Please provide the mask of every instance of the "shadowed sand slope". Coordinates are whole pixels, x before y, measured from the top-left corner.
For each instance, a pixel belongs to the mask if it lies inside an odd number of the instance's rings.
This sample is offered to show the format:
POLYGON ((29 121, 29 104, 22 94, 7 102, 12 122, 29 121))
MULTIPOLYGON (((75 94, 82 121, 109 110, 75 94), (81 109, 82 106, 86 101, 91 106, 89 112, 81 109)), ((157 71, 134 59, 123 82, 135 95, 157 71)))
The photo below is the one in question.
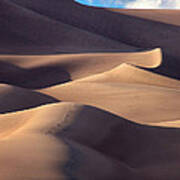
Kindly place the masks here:
POLYGON ((81 5, 72 0, 0 0, 0 7, 0 151, 0 180, 163 180, 180 180, 179 170, 180 152, 180 70, 180 25, 179 27, 180 10, 130 10, 97 8, 81 5))
POLYGON ((1 83, 0 88, 0 113, 5 113, 19 110, 26 109, 39 106, 40 105, 58 102, 59 101, 54 98, 50 97, 40 93, 30 91, 30 90, 20 88, 7 85, 4 84, 3 86, 1 83))
POLYGON ((57 52, 69 52, 94 51, 111 50, 115 49, 120 50, 118 49, 125 50, 132 47, 125 44, 100 35, 97 35, 87 31, 71 25, 65 22, 56 21, 47 15, 44 15, 28 8, 24 8, 13 1, 6 0, 2 0, 0 4, 1 8, 0 16, 1 30, 2 31, 1 35, 3 38, 1 42, 1 46, 4 47, 1 51, 24 53, 20 51, 31 53, 40 53, 57 52), (14 40, 3 35, 6 34, 6 31, 9 31, 9 35, 15 38, 16 47, 14 47, 14 40), (7 29, 11 29, 10 31, 7 29), (42 31, 39 29, 43 29, 42 31))

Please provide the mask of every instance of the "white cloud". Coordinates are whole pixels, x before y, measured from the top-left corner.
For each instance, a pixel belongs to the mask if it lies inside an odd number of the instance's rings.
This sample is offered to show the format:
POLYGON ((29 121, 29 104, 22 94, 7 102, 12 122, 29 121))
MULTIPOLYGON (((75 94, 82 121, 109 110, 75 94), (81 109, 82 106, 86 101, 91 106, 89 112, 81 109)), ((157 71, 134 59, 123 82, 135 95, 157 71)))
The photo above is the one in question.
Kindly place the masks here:
POLYGON ((129 2, 131 1, 129 1, 125 6, 125 7, 130 8, 161 8, 176 9, 180 8, 180 0, 136 0, 134 1, 129 2))
POLYGON ((123 6, 127 8, 160 8, 177 9, 179 9, 180 7, 180 0, 80 0, 80 1, 90 5, 99 5, 113 7, 123 6))

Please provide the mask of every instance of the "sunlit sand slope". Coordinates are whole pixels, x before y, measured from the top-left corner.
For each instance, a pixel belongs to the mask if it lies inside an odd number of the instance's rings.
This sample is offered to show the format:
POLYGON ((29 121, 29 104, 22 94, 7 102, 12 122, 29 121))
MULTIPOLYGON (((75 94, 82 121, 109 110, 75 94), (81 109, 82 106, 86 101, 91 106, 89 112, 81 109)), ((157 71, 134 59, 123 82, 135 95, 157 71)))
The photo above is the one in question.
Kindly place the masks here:
POLYGON ((96 75, 81 79, 77 82, 91 82, 108 83, 124 83, 143 84, 157 86, 163 87, 176 89, 180 89, 180 82, 177 80, 172 79, 167 77, 150 72, 144 70, 131 64, 124 63, 119 66, 103 73, 96 74, 96 75))
POLYGON ((77 102, 87 104, 101 108, 109 111, 126 118, 136 122, 145 123, 158 122, 162 121, 177 120, 180 115, 179 107, 180 107, 179 97, 180 99, 180 91, 166 88, 134 84, 106 82, 108 83, 84 82, 76 82, 50 88, 39 91, 52 96, 63 101, 77 102))

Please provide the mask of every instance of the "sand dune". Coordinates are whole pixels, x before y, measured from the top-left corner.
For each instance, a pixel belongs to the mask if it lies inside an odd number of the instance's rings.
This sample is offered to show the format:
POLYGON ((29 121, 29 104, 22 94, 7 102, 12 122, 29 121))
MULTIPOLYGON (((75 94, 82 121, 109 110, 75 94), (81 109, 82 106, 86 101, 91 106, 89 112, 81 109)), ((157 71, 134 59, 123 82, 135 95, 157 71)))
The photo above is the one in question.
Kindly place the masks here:
POLYGON ((20 110, 26 109, 39 106, 40 105, 58 102, 58 100, 40 93, 34 92, 29 90, 11 86, 9 85, 1 84, 0 87, 0 113, 5 113, 20 110))
POLYGON ((65 22, 56 21, 55 19, 52 19, 48 16, 42 14, 37 13, 30 9, 25 8, 19 5, 13 1, 6 0, 2 0, 0 3, 1 9, 0 16, 4 18, 0 18, 1 28, 2 33, 6 33, 7 29, 11 29, 10 36, 16 37, 16 47, 14 47, 14 42, 5 35, 1 42, 4 48, 0 51, 14 52, 12 51, 21 53, 22 49, 24 52, 31 53, 35 52, 38 48, 38 53, 43 52, 47 54, 49 52, 70 52, 93 51, 111 50, 115 49, 118 50, 120 49, 125 50, 132 47, 123 43, 98 35, 92 33, 76 27, 72 26, 65 22), (18 18, 18 22, 14 21, 14 18, 18 18), (38 31, 39 28, 43 29, 43 31, 38 31), (7 37, 7 39, 4 38, 7 37), (10 51, 7 50, 10 49, 10 51))
POLYGON ((147 19, 155 21, 162 23, 170 24, 173 25, 178 26, 180 25, 179 18, 179 10, 161 9, 156 10, 156 9, 124 9, 108 9, 117 13, 119 12, 120 13, 129 15, 142 18, 143 19, 147 19))
POLYGON ((150 72, 146 71, 131 64, 124 63, 119 66, 103 73, 97 74, 96 75, 81 79, 77 82, 87 82, 110 83, 126 83, 141 84, 157 86, 163 87, 176 89, 180 89, 180 82, 176 80, 166 77, 150 72))
POLYGON ((136 122, 143 123, 159 122, 163 121, 176 120, 179 118, 180 112, 179 110, 180 104, 179 100, 180 92, 176 90, 165 88, 144 85, 121 83, 117 83, 109 82, 111 83, 81 82, 75 82, 67 84, 53 87, 40 90, 40 92, 50 95, 60 100, 65 101, 81 103, 90 105, 98 107, 106 110, 136 122), (157 112, 159 113, 152 113, 157 112))
POLYGON ((110 53, 102 54, 104 53, 90 54, 62 55, 35 56, 24 56, 8 55, 4 55, 0 56, 1 74, 0 80, 5 83, 28 88, 41 88, 63 83, 80 78, 107 71, 117 66, 122 63, 126 62, 145 67, 156 67, 160 65, 162 59, 160 49, 151 50, 142 52, 120 53, 110 53), (28 81, 25 80, 28 78, 28 81))
MULTIPOLYGON (((60 53, 87 52, 127 51, 131 49, 161 47, 164 55, 164 61, 163 65, 156 69, 155 72, 168 76, 179 79, 180 75, 178 68, 180 64, 178 59, 180 55, 178 45, 180 41, 179 36, 179 31, 178 20, 179 10, 174 11, 172 10, 165 11, 161 10, 152 10, 144 13, 144 18, 135 16, 132 11, 127 11, 125 15, 123 10, 119 10, 115 13, 108 9, 87 7, 87 6, 80 5, 72 0, 64 0, 58 1, 54 0, 50 2, 47 0, 37 0, 39 1, 31 0, 15 0, 11 1, 3 0, 1 3, 1 24, 3 28, 1 28, 2 34, 1 47, 1 53, 36 54, 60 53), (163 21, 174 22, 173 25, 165 22, 163 21), (16 24, 15 16, 19 20, 16 24), (147 18, 152 16, 151 21, 147 18), (39 31, 40 27, 44 31, 39 31), (69 11, 66 9, 72 9, 69 11)), ((141 14, 142 10, 135 14, 141 14)))
POLYGON ((68 179, 89 180, 179 180, 180 134, 180 70, 180 53, 179 49, 180 41, 180 31, 179 24, 180 10, 132 10, 98 8, 81 5, 72 0, 0 0, 0 7, 0 151, 0 180, 64 180, 68 179))
MULTIPOLYGON (((59 133, 63 133, 65 128, 71 124, 71 122, 76 121, 80 111, 85 115, 92 114, 83 110, 83 106, 70 103, 62 103, 54 105, 46 106, 30 110, 0 116, 1 127, 13 133, 10 134, 6 132, 5 140, 1 133, 1 147, 0 165, 4 167, 0 177, 9 179, 16 178, 32 179, 36 178, 43 179, 63 179, 63 173, 68 176, 72 176, 87 179, 87 168, 82 168, 84 163, 89 170, 93 173, 92 177, 97 178, 102 178, 106 176, 107 179, 112 177, 113 172, 115 173, 113 177, 122 177, 125 175, 118 175, 117 173, 119 169, 128 169, 123 163, 119 168, 119 163, 112 160, 91 147, 86 146, 77 141, 77 142, 65 135, 59 133), (106 172, 105 174, 98 171, 93 165, 95 163, 101 165, 106 164, 106 172), (79 156, 86 156, 86 160, 76 162, 74 155, 78 152, 79 156), (79 168, 82 171, 78 172, 66 174, 68 171, 79 168), (61 172, 60 167, 65 163, 67 163, 67 169, 61 172), (12 120, 15 125, 19 125, 14 132, 12 128, 12 120), (9 163, 8 158, 13 158, 18 163, 9 163), (33 154, 28 158, 27 159, 27 154, 31 153, 33 148, 33 154), (68 167, 71 163, 75 164, 69 170, 68 167), (22 168, 26 170, 20 174, 18 173, 22 168), (92 161, 92 157, 96 157, 95 162, 92 161), (28 161, 30 157, 32 162, 36 162, 35 164, 28 161), (3 122, 6 123, 6 127, 3 127, 3 122), (17 149, 21 144, 21 150, 17 149), (33 174, 37 171, 38 176, 33 174), (55 154, 57 158, 53 158, 55 154), (69 158, 74 157, 75 159, 71 159, 69 158), (14 120, 15 117, 17 121, 14 120)), ((107 114, 100 111, 100 120, 107 114)), ((93 107, 92 111, 97 111, 93 107)), ((88 123, 85 119, 85 124, 88 123)), ((92 121, 92 127, 94 126, 92 121)))
MULTIPOLYGON (((0 177, 10 179, 17 178, 32 179, 36 178, 43 179, 65 179, 64 173, 70 177, 82 179, 89 179, 89 172, 94 179, 103 179, 116 178, 120 179, 129 178, 141 178, 139 179, 149 178, 149 176, 155 169, 168 177, 175 178, 179 177, 176 172, 178 168, 174 166, 178 161, 179 148, 173 146, 174 143, 178 144, 178 139, 180 133, 179 129, 168 129, 151 127, 138 125, 120 117, 93 107, 85 106, 72 103, 59 103, 54 105, 48 105, 38 108, 21 112, 0 115, 1 126, 3 121, 9 126, 12 124, 11 119, 15 124, 19 121, 14 122, 14 117, 20 121, 22 126, 13 133, 0 140, 1 148, 0 164, 3 168, 0 177), (60 167, 67 162, 67 166, 60 172, 60 167), (94 164, 104 167, 101 172, 94 164), (173 152, 175 158, 166 159, 173 152), (166 168, 174 169, 170 175, 166 168), (9 158, 14 158, 14 163, 8 161, 9 158), (25 169, 21 174, 17 173, 24 168, 25 169), (146 155, 151 153, 151 157, 146 155), (152 155, 151 152, 157 152, 152 155), (32 163, 28 161, 31 158, 32 163), (76 158, 80 158, 77 162, 76 158), (68 163, 71 168, 68 167, 68 163), (169 163, 165 165, 168 161, 169 163)), ((156 175, 150 176, 159 179, 156 175)))

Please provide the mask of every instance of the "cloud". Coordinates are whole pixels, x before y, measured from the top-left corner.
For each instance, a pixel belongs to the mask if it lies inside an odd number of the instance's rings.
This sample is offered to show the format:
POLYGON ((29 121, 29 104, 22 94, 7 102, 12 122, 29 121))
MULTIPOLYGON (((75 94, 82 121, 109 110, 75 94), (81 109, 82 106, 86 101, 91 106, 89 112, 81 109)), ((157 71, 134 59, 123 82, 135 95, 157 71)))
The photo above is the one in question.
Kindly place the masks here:
POLYGON ((163 9, 161 8, 170 9, 180 9, 180 0, 78 0, 82 3, 83 3, 91 5, 99 5, 109 7, 117 7, 134 8, 146 8, 144 9, 152 8, 156 8, 163 9))
POLYGON ((126 2, 128 3, 124 6, 127 8, 155 8, 164 9, 162 8, 169 9, 179 9, 180 7, 180 0, 136 0, 132 1, 126 2))

